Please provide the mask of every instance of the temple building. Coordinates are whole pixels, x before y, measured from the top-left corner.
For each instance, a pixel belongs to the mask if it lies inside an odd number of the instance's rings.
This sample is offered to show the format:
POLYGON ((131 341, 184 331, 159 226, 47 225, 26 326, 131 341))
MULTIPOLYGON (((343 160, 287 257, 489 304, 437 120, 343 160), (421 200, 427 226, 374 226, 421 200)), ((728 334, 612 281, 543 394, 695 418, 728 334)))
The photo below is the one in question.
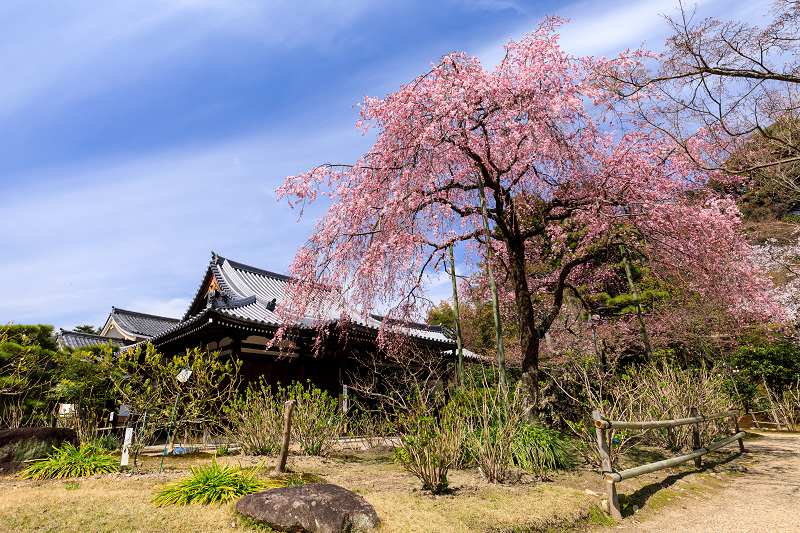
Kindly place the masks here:
MULTIPOLYGON (((219 351, 223 357, 237 357, 241 363, 240 375, 244 384, 263 378, 271 385, 309 380, 344 403, 347 394, 346 381, 347 371, 358 364, 359 355, 376 352, 380 317, 371 316, 360 320, 349 319, 344 332, 339 323, 340 312, 347 305, 342 301, 332 306, 328 316, 309 318, 290 325, 289 333, 280 346, 266 347, 282 324, 275 310, 284 300, 289 277, 232 261, 212 253, 212 257, 196 293, 183 317, 178 320, 113 308, 100 336, 116 343, 151 343, 164 355, 177 355, 196 347, 219 351), (322 350, 315 354, 314 346, 320 331, 314 324, 319 318, 327 323, 322 350)), ((404 329, 418 348, 454 354, 455 344, 442 327, 413 324, 404 329)))

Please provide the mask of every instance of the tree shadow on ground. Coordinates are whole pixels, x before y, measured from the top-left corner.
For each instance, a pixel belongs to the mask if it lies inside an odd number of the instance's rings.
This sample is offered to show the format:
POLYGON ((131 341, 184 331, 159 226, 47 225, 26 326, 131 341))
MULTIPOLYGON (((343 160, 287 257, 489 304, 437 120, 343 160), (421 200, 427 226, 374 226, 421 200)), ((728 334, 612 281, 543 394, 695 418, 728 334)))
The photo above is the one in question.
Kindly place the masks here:
MULTIPOLYGON (((668 475, 661 481, 648 484, 629 494, 619 494, 620 505, 622 509, 622 517, 628 517, 634 514, 633 506, 636 505, 640 509, 644 508, 648 501, 662 490, 670 488, 680 480, 692 474, 702 473, 712 471, 735 460, 744 456, 741 452, 736 452, 723 455, 716 455, 711 458, 704 457, 703 466, 698 469, 688 469, 684 471, 668 475)), ((692 461, 688 461, 686 465, 692 464, 692 461)))

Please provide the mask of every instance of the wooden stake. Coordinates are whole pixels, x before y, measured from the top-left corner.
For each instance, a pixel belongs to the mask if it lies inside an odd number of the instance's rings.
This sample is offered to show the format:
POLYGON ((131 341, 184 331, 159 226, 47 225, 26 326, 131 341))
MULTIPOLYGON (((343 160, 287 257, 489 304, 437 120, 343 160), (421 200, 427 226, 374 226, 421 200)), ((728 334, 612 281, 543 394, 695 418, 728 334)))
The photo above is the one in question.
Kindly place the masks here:
MULTIPOLYGON (((697 422, 692 424, 693 442, 693 452, 701 448, 699 425, 697 422)), ((696 468, 702 468, 702 458, 699 456, 694 459, 694 463, 696 468)), ((690 407, 690 417, 696 417, 700 415, 696 407, 690 407)))
MULTIPOLYGON (((605 429, 596 427, 596 433, 603 472, 604 476, 612 472, 612 465, 608 446, 608 442, 605 429)), ((612 481, 606 481, 606 493, 608 497, 609 507, 611 517, 615 520, 621 520, 622 518, 620 505, 616 489, 616 484, 612 481)), ((599 410, 593 410, 593 417, 595 421, 601 420, 601 416, 599 410)))
POLYGON ((290 400, 285 402, 285 419, 283 439, 280 454, 276 465, 271 474, 282 474, 285 470, 286 461, 287 459, 291 433, 291 421, 295 400, 290 400))
MULTIPOLYGON (((735 414, 731 416, 731 419, 735 428, 735 432, 737 435, 740 431, 740 429, 738 423, 738 414, 735 414)), ((742 438, 739 438, 738 441, 740 452, 745 452, 745 449, 742 438)))

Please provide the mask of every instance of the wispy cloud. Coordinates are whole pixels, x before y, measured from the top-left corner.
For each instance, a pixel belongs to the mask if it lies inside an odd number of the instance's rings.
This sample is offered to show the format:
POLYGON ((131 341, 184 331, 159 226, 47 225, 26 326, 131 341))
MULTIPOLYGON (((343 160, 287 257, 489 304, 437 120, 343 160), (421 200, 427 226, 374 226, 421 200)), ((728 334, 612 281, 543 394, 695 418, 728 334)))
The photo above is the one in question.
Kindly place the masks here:
MULTIPOLYGON (((340 127, 298 136, 259 135, 213 145, 172 150, 134 158, 96 160, 46 171, 60 175, 59 183, 44 185, 34 176, 21 176, 16 185, 4 187, 4 208, 0 214, 0 247, 11 251, 0 264, 0 275, 21 288, 0 301, 0 321, 42 321, 44 313, 58 318, 63 310, 90 314, 115 306, 159 314, 158 309, 171 309, 193 295, 212 250, 239 261, 282 272, 309 235, 314 222, 323 214, 325 205, 312 206, 298 223, 298 213, 275 199, 274 192, 286 176, 307 170, 311 161, 353 160, 368 147, 358 135, 342 137, 340 127)), ((65 328, 77 325, 58 323, 65 328)))
POLYGON ((91 1, 47 4, 47 10, 40 10, 32 3, 4 3, 0 8, 0 70, 7 82, 0 85, 0 116, 33 105, 53 106, 61 103, 90 98, 112 86, 121 86, 175 67, 204 60, 197 52, 208 44, 208 40, 249 42, 254 46, 271 48, 278 54, 297 47, 327 48, 348 34, 347 30, 377 7, 375 3, 363 1, 329 0, 310 2, 272 1, 268 2, 207 0, 189 1, 144 0, 137 2, 117 2, 91 1))

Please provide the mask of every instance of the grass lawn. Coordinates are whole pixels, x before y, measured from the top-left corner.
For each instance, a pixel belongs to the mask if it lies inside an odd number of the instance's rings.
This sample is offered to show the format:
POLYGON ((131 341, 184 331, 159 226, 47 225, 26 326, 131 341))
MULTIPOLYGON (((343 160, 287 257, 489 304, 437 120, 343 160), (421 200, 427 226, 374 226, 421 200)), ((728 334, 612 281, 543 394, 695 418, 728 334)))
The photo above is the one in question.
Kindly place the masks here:
MULTIPOLYGON (((420 483, 391 460, 390 449, 343 450, 328 458, 290 456, 288 466, 292 471, 307 473, 323 482, 338 484, 361 495, 375 507, 383 523, 382 532, 489 532, 584 531, 601 527, 607 521, 601 511, 598 493, 604 489, 599 473, 589 468, 554 475, 551 481, 539 481, 527 473, 510 483, 492 485, 482 479, 477 469, 450 471, 450 492, 436 497, 420 489, 420 483)), ((154 487, 187 475, 190 465, 211 461, 208 454, 167 457, 163 474, 158 474, 160 457, 148 457, 135 475, 111 474, 59 481, 27 481, 11 476, 0 477, 0 532, 117 532, 134 531, 164 533, 169 531, 192 532, 214 532, 258 529, 235 512, 232 504, 157 507, 149 502, 154 487)), ((695 483, 700 476, 692 467, 684 466, 625 481, 618 487, 631 513, 633 505, 646 511, 648 505, 662 504, 672 489, 695 483)), ((732 454, 732 449, 707 456, 711 467, 722 474, 740 459, 732 454)), ((234 456, 217 459, 252 467, 263 458, 234 456)), ((264 470, 265 476, 275 461, 268 457, 264 470)))

